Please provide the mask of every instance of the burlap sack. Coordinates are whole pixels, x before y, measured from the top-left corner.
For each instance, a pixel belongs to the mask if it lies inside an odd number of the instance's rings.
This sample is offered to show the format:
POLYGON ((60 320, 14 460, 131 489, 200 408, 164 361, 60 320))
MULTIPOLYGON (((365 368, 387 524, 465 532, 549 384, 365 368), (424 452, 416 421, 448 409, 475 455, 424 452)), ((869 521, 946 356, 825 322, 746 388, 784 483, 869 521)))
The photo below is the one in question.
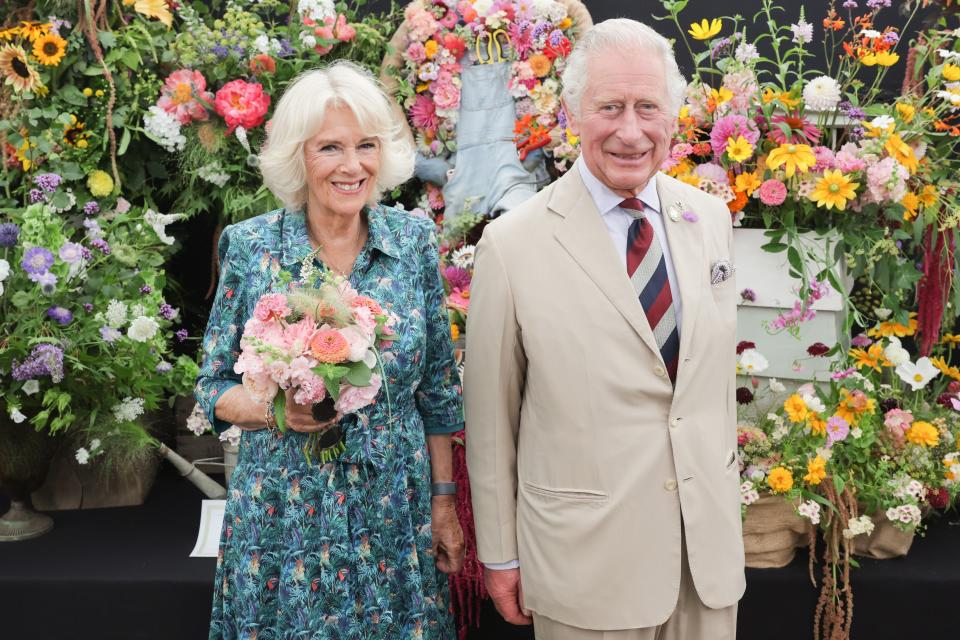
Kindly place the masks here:
POLYGON ((907 555, 915 536, 913 532, 905 533, 893 525, 886 517, 883 512, 871 514, 871 519, 874 524, 874 530, 869 536, 861 535, 854 538, 854 554, 877 559, 888 559, 907 555))
POLYGON ((770 495, 763 495, 759 500, 748 507, 743 524, 743 536, 746 566, 753 568, 777 568, 785 566, 793 560, 797 547, 806 546, 813 531, 813 527, 808 520, 802 518, 795 513, 793 505, 781 497, 770 495))

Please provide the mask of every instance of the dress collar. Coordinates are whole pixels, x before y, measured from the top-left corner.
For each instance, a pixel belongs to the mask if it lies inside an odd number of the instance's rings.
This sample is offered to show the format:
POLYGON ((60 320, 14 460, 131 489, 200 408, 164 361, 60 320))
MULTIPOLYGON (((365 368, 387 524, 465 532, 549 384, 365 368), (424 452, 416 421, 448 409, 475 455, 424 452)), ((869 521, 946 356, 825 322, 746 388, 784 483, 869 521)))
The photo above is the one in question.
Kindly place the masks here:
MULTIPOLYGON (((281 213, 281 249, 282 255, 281 264, 286 267, 298 264, 314 251, 307 232, 306 217, 303 210, 293 210, 283 209, 281 213)), ((386 213, 380 205, 365 208, 368 224, 368 238, 360 254, 368 253, 376 250, 389 257, 398 258, 399 254, 385 219, 386 213)))
MULTIPOLYGON (((582 180, 593 201, 601 215, 605 215, 620 205, 624 198, 615 193, 592 174, 582 156, 575 161, 582 180)), ((661 209, 660 201, 656 186, 657 177, 653 176, 635 197, 643 201, 646 206, 659 213, 661 209)))

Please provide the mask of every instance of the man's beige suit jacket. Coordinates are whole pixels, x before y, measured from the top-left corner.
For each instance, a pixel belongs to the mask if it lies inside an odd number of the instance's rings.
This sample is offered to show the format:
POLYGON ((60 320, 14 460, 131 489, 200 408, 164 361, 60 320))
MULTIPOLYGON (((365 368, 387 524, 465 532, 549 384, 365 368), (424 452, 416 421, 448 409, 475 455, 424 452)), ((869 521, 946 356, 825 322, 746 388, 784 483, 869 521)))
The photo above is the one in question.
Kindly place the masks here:
POLYGON ((567 625, 603 630, 651 627, 663 623, 676 607, 681 571, 681 516, 690 568, 700 600, 713 609, 735 604, 745 589, 740 509, 735 400, 735 339, 737 289, 733 278, 712 285, 711 270, 720 260, 733 264, 731 219, 723 202, 661 173, 655 177, 682 303, 680 362, 675 389, 671 384, 640 302, 606 227, 576 169, 487 226, 478 245, 468 321, 465 384, 468 462, 480 560, 491 564, 519 558, 526 607, 567 625), (691 211, 690 220, 667 213, 691 211))

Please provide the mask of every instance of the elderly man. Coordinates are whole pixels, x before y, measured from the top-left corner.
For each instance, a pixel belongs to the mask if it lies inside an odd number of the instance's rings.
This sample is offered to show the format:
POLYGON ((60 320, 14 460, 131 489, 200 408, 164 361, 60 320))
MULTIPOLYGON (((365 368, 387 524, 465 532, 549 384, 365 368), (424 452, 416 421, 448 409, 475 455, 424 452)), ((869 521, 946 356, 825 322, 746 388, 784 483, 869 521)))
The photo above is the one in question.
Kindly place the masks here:
POLYGON ((724 202, 657 172, 667 155, 685 85, 668 42, 650 28, 633 20, 619 19, 599 23, 579 41, 563 74, 563 97, 573 131, 580 136, 582 157, 564 177, 487 226, 478 246, 467 335, 466 401, 469 468, 480 558, 487 566, 486 585, 504 619, 516 624, 534 624, 538 639, 720 640, 735 637, 736 605, 744 590, 734 392, 736 304, 730 217, 724 202))

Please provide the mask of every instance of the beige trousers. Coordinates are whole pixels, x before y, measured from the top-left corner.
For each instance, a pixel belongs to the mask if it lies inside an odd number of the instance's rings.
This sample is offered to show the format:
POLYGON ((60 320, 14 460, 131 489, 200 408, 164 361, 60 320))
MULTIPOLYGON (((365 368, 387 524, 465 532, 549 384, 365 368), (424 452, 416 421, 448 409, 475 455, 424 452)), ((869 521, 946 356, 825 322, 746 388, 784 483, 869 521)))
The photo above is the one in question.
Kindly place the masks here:
POLYGON ((735 640, 736 630, 737 604, 719 609, 712 609, 703 604, 696 592, 688 564, 685 547, 681 554, 681 581, 678 600, 675 610, 663 624, 656 627, 606 631, 583 629, 567 625, 534 613, 533 616, 536 640, 735 640))

